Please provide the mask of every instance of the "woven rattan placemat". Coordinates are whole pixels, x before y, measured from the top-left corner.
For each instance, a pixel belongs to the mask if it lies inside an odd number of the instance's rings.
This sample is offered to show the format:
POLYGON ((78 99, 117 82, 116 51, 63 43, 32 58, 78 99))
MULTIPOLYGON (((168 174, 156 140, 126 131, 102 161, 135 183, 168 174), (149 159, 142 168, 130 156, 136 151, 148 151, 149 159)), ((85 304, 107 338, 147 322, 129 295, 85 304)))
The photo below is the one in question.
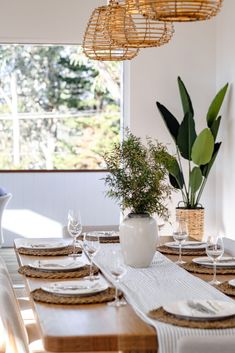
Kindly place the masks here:
MULTIPOLYGON (((119 243, 120 241, 119 236, 104 236, 106 237, 102 236, 104 237, 101 236, 99 239, 100 243, 119 243)), ((84 236, 82 233, 77 239, 82 241, 84 236)))
POLYGON ((235 296, 235 287, 230 285, 227 280, 226 282, 224 282, 218 285, 217 288, 218 289, 224 293, 225 294, 231 296, 235 296))
POLYGON ((110 287, 106 289, 106 290, 99 293, 90 295, 82 296, 65 296, 47 292, 40 288, 33 291, 31 293, 32 298, 36 301, 51 304, 94 304, 107 302, 112 301, 115 299, 115 289, 110 287))
MULTIPOLYGON (((22 255, 37 256, 65 256, 73 253, 73 246, 67 246, 67 247, 59 249, 32 249, 21 247, 17 249, 18 253, 22 255)), ((80 247, 76 247, 75 249, 75 253, 78 254, 82 253, 82 249, 80 247)))
MULTIPOLYGON (((76 270, 66 271, 50 271, 40 270, 33 268, 29 266, 21 266, 18 271, 19 273, 28 277, 36 278, 49 279, 63 279, 78 278, 82 278, 86 276, 89 276, 90 270, 90 266, 88 265, 83 266, 83 267, 76 270)), ((99 270, 95 267, 93 265, 93 274, 97 274, 99 270)))
MULTIPOLYGON (((205 255, 206 253, 205 249, 186 249, 182 248, 182 255, 187 256, 192 256, 196 255, 201 256, 205 255)), ((179 253, 179 249, 173 248, 168 247, 164 245, 157 247, 157 249, 158 251, 164 254, 173 255, 178 255, 179 253)))
POLYGON ((157 309, 153 310, 148 313, 148 316, 155 320, 170 324, 177 326, 185 327, 189 328, 210 329, 218 329, 235 328, 235 316, 221 320, 211 321, 205 321, 207 320, 200 321, 196 321, 180 318, 177 317, 168 313, 167 313, 162 307, 157 309))
MULTIPOLYGON (((195 263, 191 262, 187 262, 187 263, 182 265, 183 268, 188 271, 192 273, 209 274, 213 274, 213 270, 212 266, 211 268, 199 265, 195 263)), ((217 266, 216 271, 217 274, 235 274, 235 270, 234 266, 233 268, 226 267, 228 268, 222 268, 217 266)))

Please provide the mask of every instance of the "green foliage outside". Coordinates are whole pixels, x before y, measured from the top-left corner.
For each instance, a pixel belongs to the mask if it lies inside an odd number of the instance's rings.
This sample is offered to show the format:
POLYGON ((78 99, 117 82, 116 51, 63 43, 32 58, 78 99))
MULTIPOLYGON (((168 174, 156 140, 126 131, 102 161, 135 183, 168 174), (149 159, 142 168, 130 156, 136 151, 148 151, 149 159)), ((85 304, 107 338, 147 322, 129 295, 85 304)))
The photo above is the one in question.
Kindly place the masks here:
POLYGON ((0 131, 1 135, 0 150, 0 169, 96 169, 105 167, 102 156, 106 149, 119 140, 120 132, 120 87, 121 67, 119 63, 107 63, 90 61, 82 54, 80 46, 40 46, 18 45, 1 45, 0 50, 0 131))
POLYGON ((147 138, 147 147, 142 143, 140 138, 135 137, 132 133, 128 132, 122 143, 116 143, 113 148, 105 153, 104 158, 109 172, 104 179, 107 187, 107 196, 116 200, 123 210, 128 209, 133 213, 140 214, 148 213, 149 214, 157 213, 161 217, 167 219, 168 217, 167 199, 169 198, 172 189, 168 183, 168 168, 175 159, 169 155, 165 146, 158 142, 147 138))

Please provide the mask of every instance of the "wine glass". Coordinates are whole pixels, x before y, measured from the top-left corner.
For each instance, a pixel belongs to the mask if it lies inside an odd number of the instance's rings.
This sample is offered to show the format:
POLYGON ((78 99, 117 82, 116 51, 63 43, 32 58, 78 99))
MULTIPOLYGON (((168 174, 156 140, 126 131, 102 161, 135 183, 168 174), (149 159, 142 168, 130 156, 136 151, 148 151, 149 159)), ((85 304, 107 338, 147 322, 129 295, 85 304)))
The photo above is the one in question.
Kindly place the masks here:
POLYGON ((127 305, 126 304, 125 300, 120 300, 118 294, 118 288, 120 281, 120 280, 126 273, 127 269, 124 263, 123 257, 121 251, 119 250, 111 250, 111 252, 108 261, 108 265, 107 263, 108 270, 114 279, 116 284, 115 287, 115 299, 113 302, 109 302, 108 305, 116 307, 121 307, 119 306, 127 305))
POLYGON ((69 256, 73 257, 74 259, 78 256, 80 256, 80 254, 76 254, 76 241, 77 237, 81 234, 82 230, 82 225, 81 220, 80 211, 75 209, 70 209, 68 212, 68 222, 67 227, 69 235, 73 238, 73 244, 72 242, 73 248, 73 252, 69 256))
POLYGON ((213 264, 213 278, 209 283, 212 285, 217 285, 221 283, 221 282, 217 280, 216 275, 216 266, 217 262, 222 256, 224 252, 224 246, 222 237, 218 236, 209 236, 207 240, 206 251, 208 257, 212 260, 213 264))
POLYGON ((96 279, 98 278, 92 274, 93 265, 93 259, 99 250, 100 248, 100 240, 99 233, 95 232, 89 232, 91 233, 86 233, 84 234, 83 243, 83 248, 90 261, 90 269, 89 280, 92 281, 96 279))
POLYGON ((186 221, 181 219, 177 219, 173 226, 173 237, 179 246, 179 257, 177 261, 176 260, 176 264, 181 265, 185 263, 186 262, 182 260, 182 243, 187 239, 188 235, 188 230, 187 223, 186 221))

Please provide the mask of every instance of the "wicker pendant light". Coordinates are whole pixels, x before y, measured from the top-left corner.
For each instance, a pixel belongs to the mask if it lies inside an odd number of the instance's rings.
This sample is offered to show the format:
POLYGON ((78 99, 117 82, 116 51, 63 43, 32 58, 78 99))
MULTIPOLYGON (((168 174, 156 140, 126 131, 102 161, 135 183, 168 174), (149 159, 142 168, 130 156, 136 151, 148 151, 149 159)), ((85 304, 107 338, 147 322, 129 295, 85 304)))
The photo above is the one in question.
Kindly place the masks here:
POLYGON ((129 8, 128 4, 126 4, 125 0, 113 1, 111 0, 107 10, 106 24, 106 28, 111 40, 124 47, 132 48, 136 48, 157 47, 169 42, 174 32, 173 24, 152 20, 145 17, 132 7, 129 8))
POLYGON ((106 30, 105 25, 107 13, 108 6, 103 6, 95 9, 92 14, 89 20, 85 33, 83 43, 83 50, 86 56, 93 60, 108 61, 118 61, 131 60, 137 55, 139 50, 134 48, 125 48, 113 42, 110 38, 106 30))
POLYGON ((127 5, 133 11, 136 9, 145 16, 153 20, 159 20, 173 22, 181 22, 198 21, 207 20, 216 15, 220 11, 223 1, 224 0, 125 0, 127 5))

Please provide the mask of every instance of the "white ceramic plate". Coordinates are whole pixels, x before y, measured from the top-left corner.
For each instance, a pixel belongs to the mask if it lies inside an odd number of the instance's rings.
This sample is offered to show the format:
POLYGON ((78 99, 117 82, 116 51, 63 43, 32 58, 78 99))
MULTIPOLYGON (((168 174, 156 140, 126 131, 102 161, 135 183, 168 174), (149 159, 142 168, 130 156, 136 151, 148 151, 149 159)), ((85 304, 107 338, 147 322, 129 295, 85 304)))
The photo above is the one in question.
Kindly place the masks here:
POLYGON ((60 249, 64 248, 68 246, 68 244, 63 242, 44 242, 36 243, 37 242, 29 244, 24 244, 23 247, 29 249, 36 249, 40 250, 47 249, 52 249, 57 250, 55 249, 60 249))
POLYGON ((77 281, 73 281, 59 282, 53 283, 48 286, 43 286, 42 289, 50 293, 54 293, 60 295, 67 296, 65 295, 72 296, 81 296, 89 294, 95 294, 103 291, 107 289, 108 288, 108 284, 106 282, 102 281, 95 281, 91 284, 89 280, 79 280, 77 281))
MULTIPOLYGON (((226 256, 217 261, 216 266, 219 267, 225 268, 228 267, 235 267, 235 257, 230 257, 226 256)), ((211 267, 213 266, 213 262, 207 257, 197 257, 192 260, 193 262, 202 266, 211 267)))
POLYGON ((88 232, 88 234, 97 234, 98 236, 103 238, 108 237, 119 237, 119 232, 113 231, 96 231, 92 232, 88 232))
POLYGON ((235 303, 215 300, 187 300, 171 303, 162 307, 165 311, 178 317, 196 320, 217 320, 227 318, 235 315, 235 303))
POLYGON ((35 262, 29 264, 30 267, 37 269, 48 271, 70 271, 84 266, 85 264, 84 262, 76 260, 74 260, 70 258, 65 258, 67 259, 53 260, 41 260, 33 261, 35 262))
MULTIPOLYGON (((186 242, 182 243, 182 249, 191 249, 189 250, 198 249, 202 249, 206 248, 206 244, 205 242, 191 241, 184 241, 186 242)), ((169 243, 165 243, 164 245, 171 248, 179 248, 179 244, 176 242, 167 242, 169 243)))
POLYGON ((235 287, 235 279, 231 280, 228 282, 229 284, 230 285, 234 287, 235 287))

